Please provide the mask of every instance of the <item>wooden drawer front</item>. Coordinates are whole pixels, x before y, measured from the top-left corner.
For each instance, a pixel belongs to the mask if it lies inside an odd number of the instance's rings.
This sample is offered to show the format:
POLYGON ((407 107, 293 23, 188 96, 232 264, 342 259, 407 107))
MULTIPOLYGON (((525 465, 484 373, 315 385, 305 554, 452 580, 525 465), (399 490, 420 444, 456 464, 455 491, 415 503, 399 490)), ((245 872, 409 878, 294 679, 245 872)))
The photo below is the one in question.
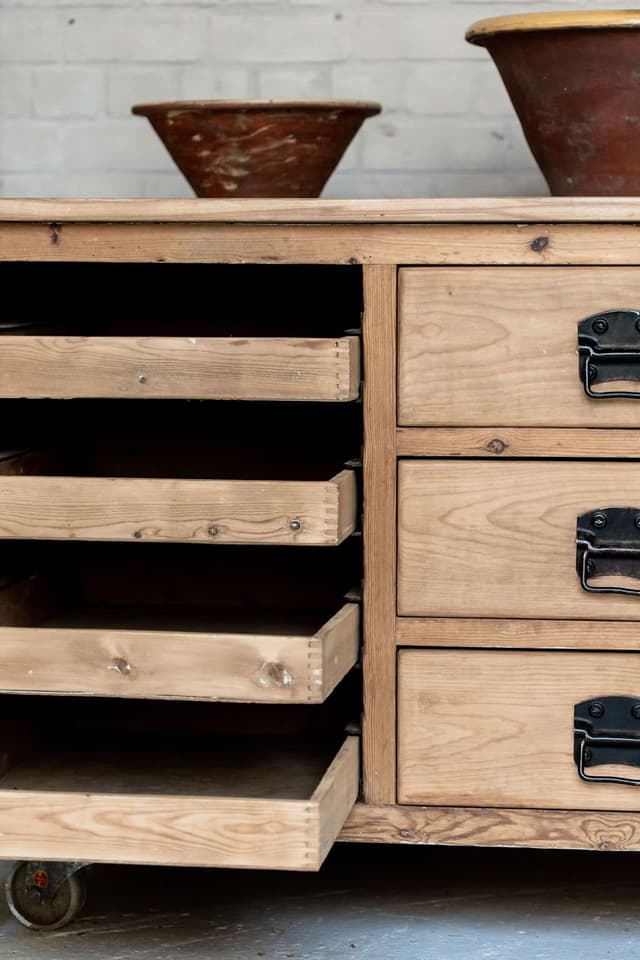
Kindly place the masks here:
MULTIPOLYGON (((640 620, 640 597, 589 593, 582 589, 576 570, 576 520, 584 512, 612 506, 640 507, 640 463, 546 462, 436 461, 400 461, 399 470, 398 612, 402 615, 433 616, 640 620)), ((640 581, 625 579, 625 586, 640 586, 640 581)), ((594 580, 595 585, 615 585, 608 580, 594 580)))
MULTIPOLYGON (((398 416, 400 425, 481 426, 640 426, 640 400, 589 399, 586 395, 578 374, 577 323, 599 311, 640 307, 640 271, 636 268, 458 268, 417 268, 400 270, 398 416)), ((635 389, 633 384, 625 383, 622 389, 635 389)))
POLYGON ((316 624, 316 618, 302 614, 274 615, 269 611, 255 612, 253 625, 243 610, 223 613, 161 608, 159 612, 86 607, 37 617, 34 579, 0 590, 0 692, 181 699, 273 703, 322 703, 357 660, 359 639, 359 606, 348 603, 325 623, 316 624), (20 625, 30 603, 33 614, 31 624, 20 625))
POLYGON ((359 340, 356 336, 332 339, 272 338, 107 337, 10 336, 0 337, 0 396, 7 398, 180 398, 187 399, 348 401, 358 397, 360 376, 359 340))
POLYGON ((309 756, 281 750, 278 755, 268 752, 251 757, 231 753, 226 759, 212 752, 205 767, 202 758, 191 763, 188 756, 161 756, 152 767, 147 757, 122 762, 122 754, 107 758, 89 754, 34 755, 22 761, 0 778, 0 858, 13 859, 85 860, 95 862, 122 862, 261 869, 318 870, 357 798, 359 773, 358 740, 348 738, 328 768, 309 756))
POLYGON ((227 543, 336 545, 353 532, 356 518, 356 483, 353 471, 344 470, 326 482, 177 480, 130 478, 24 476, 5 476, 0 483, 0 538, 122 540, 227 543))
MULTIPOLYGON (((399 651, 398 799, 400 803, 494 807, 518 807, 599 810, 640 810, 640 790, 634 786, 583 782, 573 758, 573 706, 590 699, 608 696, 640 696, 640 661, 637 654, 518 651, 464 651, 420 649, 399 651)), ((590 776, 614 775, 638 780, 637 767, 600 765, 586 771, 590 776)))

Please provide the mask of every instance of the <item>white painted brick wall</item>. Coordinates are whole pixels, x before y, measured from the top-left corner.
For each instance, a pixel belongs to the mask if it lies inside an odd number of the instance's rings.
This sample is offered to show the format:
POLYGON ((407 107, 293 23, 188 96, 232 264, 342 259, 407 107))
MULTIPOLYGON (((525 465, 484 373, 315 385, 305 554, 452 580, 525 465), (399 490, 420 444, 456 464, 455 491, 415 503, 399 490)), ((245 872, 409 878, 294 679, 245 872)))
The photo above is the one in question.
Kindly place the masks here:
MULTIPOLYGON (((325 196, 385 197, 543 194, 547 189, 531 157, 489 54, 464 42, 465 27, 481 17, 533 9, 571 9, 568 0, 506 0, 458 0, 448 3, 421 0, 53 0, 0 0, 0 194, 6 196, 180 197, 192 194, 145 119, 130 116, 133 102, 187 98, 367 98, 383 102, 383 115, 367 121, 326 189, 325 196)), ((615 2, 579 5, 616 8, 615 2)))

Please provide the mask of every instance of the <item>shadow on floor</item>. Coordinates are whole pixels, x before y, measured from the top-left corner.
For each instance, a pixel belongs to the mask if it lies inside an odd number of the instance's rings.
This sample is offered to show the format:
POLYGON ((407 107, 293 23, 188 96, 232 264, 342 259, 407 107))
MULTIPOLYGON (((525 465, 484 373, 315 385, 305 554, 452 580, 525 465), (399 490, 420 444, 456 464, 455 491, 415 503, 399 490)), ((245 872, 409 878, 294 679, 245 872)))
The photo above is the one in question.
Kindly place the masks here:
POLYGON ((319 874, 305 874, 104 866, 92 868, 86 910, 72 926, 49 934, 30 933, 9 917, 4 901, 0 907, 0 957, 27 960, 165 960, 251 960, 343 960, 347 958, 374 960, 477 960, 605 960, 637 956, 639 937, 637 855, 625 853, 575 853, 445 848, 338 845, 319 874))

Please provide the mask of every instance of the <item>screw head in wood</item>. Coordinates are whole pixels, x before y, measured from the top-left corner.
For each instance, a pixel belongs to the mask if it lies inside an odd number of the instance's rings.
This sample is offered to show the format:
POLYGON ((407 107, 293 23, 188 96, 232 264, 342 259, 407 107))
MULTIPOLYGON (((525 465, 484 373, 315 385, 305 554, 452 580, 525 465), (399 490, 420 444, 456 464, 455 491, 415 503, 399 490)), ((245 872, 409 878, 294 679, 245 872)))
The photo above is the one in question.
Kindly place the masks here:
POLYGON ((301 520, 297 518, 293 518, 288 521, 288 526, 291 531, 295 532, 299 532, 302 528, 303 524, 301 520))
POLYGON ((209 536, 213 537, 217 536, 219 532, 219 528, 214 525, 212 525, 208 527, 206 532, 209 536))

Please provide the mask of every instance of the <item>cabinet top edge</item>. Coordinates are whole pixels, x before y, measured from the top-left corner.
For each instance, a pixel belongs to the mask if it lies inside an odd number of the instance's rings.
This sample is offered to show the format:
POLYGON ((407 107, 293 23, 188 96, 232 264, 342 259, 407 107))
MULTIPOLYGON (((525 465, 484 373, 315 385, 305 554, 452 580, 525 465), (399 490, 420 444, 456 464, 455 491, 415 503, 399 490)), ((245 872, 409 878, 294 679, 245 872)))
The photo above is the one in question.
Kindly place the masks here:
POLYGON ((384 199, 359 200, 325 199, 77 199, 0 199, 0 222, 107 222, 276 224, 281 223, 312 224, 365 224, 463 223, 601 222, 640 224, 640 198, 610 197, 517 197, 507 198, 384 199))

